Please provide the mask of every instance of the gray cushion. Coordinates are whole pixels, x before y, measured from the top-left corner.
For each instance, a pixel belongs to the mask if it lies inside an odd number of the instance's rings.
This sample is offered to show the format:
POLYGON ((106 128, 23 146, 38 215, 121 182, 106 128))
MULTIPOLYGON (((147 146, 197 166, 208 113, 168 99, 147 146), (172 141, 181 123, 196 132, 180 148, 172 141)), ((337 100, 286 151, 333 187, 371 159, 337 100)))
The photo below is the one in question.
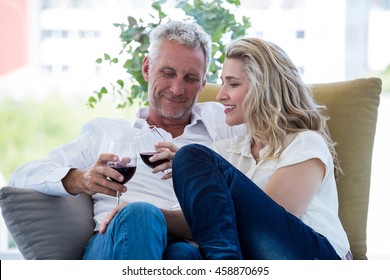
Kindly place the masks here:
POLYGON ((93 234, 94 225, 93 218, 93 211, 91 197, 87 195, 81 195, 77 197, 58 197, 46 195, 35 191, 23 188, 7 187, 0 188, 0 206, 5 223, 8 228, 20 251, 25 259, 54 259, 58 260, 73 259, 81 259, 83 254, 84 248, 90 238, 93 234))

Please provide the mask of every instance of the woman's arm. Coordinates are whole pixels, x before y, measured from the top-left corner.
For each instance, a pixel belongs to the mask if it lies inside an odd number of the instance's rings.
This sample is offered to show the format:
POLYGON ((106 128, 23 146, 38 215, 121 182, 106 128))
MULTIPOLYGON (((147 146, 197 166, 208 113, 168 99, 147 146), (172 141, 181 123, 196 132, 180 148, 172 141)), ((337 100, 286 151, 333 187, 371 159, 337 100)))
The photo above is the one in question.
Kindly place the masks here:
POLYGON ((325 174, 325 164, 320 160, 316 158, 312 158, 303 162, 280 168, 273 174, 268 183, 263 190, 275 201, 289 212, 298 217, 302 215, 308 206, 315 193, 321 184, 325 174))

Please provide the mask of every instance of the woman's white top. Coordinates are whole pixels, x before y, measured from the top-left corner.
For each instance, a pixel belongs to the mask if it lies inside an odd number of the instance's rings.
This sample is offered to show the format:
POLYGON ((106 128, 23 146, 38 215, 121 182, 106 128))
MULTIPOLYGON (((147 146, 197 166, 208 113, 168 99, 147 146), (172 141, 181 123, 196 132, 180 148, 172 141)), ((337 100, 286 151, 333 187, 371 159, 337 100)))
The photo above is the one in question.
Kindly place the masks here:
POLYGON ((349 244, 347 236, 338 216, 338 197, 336 183, 334 175, 334 166, 332 157, 324 139, 319 133, 312 131, 306 131, 288 136, 290 143, 282 153, 279 159, 263 159, 268 150, 268 146, 264 147, 260 152, 260 160, 257 164, 251 153, 251 139, 250 135, 243 135, 230 139, 222 140, 215 143, 215 150, 252 180, 259 188, 263 188, 277 169, 306 161, 310 159, 317 158, 323 162, 326 168, 326 172, 320 187, 315 194, 312 200, 300 218, 303 222, 327 238, 341 258, 344 259, 349 250, 349 244))

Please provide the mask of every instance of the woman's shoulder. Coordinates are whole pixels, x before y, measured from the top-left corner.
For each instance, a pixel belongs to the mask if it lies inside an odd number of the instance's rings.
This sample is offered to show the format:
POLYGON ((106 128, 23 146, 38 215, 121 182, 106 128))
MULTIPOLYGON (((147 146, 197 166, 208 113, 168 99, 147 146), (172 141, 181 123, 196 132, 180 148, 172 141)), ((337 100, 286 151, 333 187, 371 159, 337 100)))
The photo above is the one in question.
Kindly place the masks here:
POLYGON ((283 152, 281 156, 280 161, 293 162, 295 163, 310 159, 311 158, 318 158, 325 163, 328 164, 331 159, 331 155, 324 138, 320 133, 310 130, 299 132, 293 135, 289 135, 289 137, 293 138, 283 152))
POLYGON ((307 149, 310 147, 327 147, 326 142, 324 138, 319 132, 312 130, 305 130, 292 135, 288 136, 292 138, 290 141, 291 145, 294 146, 302 146, 303 149, 307 149))

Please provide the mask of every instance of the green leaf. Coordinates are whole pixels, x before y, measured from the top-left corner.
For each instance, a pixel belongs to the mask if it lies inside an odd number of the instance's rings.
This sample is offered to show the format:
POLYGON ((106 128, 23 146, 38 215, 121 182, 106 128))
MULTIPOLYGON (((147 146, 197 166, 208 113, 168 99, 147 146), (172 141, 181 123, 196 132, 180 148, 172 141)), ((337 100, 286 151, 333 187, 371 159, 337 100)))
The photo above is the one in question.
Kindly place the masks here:
POLYGON ((109 55, 106 53, 104 53, 104 59, 106 60, 110 60, 111 59, 110 55, 109 55))
POLYGON ((128 16, 128 19, 127 17, 129 27, 132 27, 137 25, 137 21, 134 17, 130 16, 128 16))
POLYGON ((245 16, 243 16, 242 19, 244 25, 243 28, 246 29, 250 28, 251 26, 250 18, 249 18, 245 16))
POLYGON ((117 80, 117 84, 119 84, 122 89, 124 87, 124 83, 123 80, 117 80))
POLYGON ((102 64, 102 58, 98 58, 97 60, 96 58, 96 63, 100 64, 101 62, 102 64))
POLYGON ((107 89, 105 88, 107 87, 102 87, 98 93, 98 98, 100 101, 103 95, 108 93, 107 89))
POLYGON ((95 98, 92 96, 91 95, 88 99, 88 103, 96 103, 97 102, 96 98, 95 98))
POLYGON ((184 5, 186 5, 186 4, 188 0, 181 0, 183 1, 179 1, 176 5, 175 8, 179 9, 183 9, 184 5))

